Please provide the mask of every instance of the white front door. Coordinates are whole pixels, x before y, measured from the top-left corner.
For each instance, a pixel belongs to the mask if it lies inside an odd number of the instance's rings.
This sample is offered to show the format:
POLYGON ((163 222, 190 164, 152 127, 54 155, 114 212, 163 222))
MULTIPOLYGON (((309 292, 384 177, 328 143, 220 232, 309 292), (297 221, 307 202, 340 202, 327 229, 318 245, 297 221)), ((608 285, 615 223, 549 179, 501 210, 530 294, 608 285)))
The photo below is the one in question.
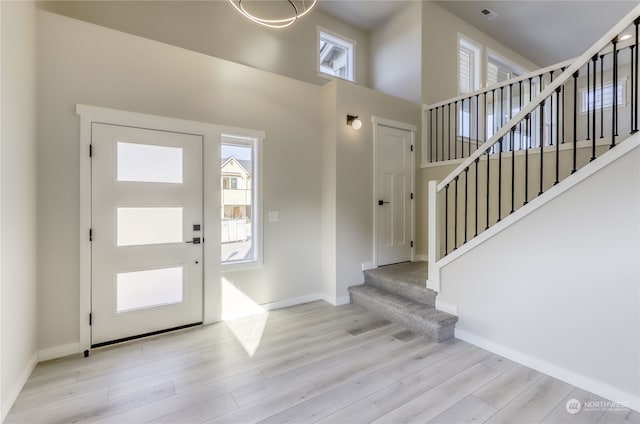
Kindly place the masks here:
POLYGON ((379 266, 412 260, 413 194, 413 146, 414 132, 409 130, 396 128, 376 123, 375 152, 375 175, 376 181, 375 200, 376 204, 375 235, 376 265, 379 266))
POLYGON ((91 345, 95 347, 108 343, 203 322, 203 229, 202 225, 203 205, 203 140, 202 136, 115 125, 92 123, 92 248, 91 291, 92 307, 91 345))

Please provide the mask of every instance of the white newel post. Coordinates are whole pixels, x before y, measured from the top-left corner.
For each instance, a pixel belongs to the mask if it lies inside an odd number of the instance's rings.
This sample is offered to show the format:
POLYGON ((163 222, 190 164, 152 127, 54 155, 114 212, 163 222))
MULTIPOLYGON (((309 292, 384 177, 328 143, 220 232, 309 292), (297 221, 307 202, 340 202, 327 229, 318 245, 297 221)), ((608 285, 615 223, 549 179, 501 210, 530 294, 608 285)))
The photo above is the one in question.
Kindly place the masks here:
POLYGON ((428 184, 428 273, 427 288, 431 289, 437 292, 440 292, 440 285, 439 270, 436 265, 437 260, 439 259, 438 255, 440 242, 439 239, 439 217, 437 199, 437 181, 431 180, 428 184))

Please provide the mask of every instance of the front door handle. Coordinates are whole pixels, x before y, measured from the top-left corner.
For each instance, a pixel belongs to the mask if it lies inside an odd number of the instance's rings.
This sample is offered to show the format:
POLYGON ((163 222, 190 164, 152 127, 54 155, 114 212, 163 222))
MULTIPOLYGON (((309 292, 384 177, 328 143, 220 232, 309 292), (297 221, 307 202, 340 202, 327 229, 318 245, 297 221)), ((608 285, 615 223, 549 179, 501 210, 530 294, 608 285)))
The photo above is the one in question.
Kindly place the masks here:
POLYGON ((200 244, 201 242, 201 238, 199 237, 192 237, 194 238, 190 241, 186 241, 186 243, 200 244))
POLYGON ((382 205, 387 204, 391 202, 387 202, 382 200, 378 200, 378 205, 380 206, 384 206, 382 205))

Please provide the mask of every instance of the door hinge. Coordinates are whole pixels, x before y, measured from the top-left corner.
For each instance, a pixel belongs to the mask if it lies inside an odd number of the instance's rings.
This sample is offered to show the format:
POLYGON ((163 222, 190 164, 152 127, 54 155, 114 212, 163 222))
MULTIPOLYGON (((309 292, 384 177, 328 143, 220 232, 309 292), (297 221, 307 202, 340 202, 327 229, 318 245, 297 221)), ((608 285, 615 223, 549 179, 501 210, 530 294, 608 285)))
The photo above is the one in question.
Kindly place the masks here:
POLYGON ((91 228, 89 231, 89 241, 91 242, 93 238, 93 232, 91 228))
POLYGON ((410 151, 413 152, 414 150, 414 145, 410 145, 410 151))
POLYGON ((90 144, 89 149, 89 156, 92 157, 93 155, 93 149, 92 144, 90 144))
POLYGON ((410 193, 410 199, 413 200, 414 198, 414 194, 412 193, 410 193))
POLYGON ((410 247, 414 248, 412 247, 414 247, 414 243, 412 240, 410 243, 410 247))
POLYGON ((89 316, 89 324, 91 327, 92 323, 92 313, 90 313, 89 316))

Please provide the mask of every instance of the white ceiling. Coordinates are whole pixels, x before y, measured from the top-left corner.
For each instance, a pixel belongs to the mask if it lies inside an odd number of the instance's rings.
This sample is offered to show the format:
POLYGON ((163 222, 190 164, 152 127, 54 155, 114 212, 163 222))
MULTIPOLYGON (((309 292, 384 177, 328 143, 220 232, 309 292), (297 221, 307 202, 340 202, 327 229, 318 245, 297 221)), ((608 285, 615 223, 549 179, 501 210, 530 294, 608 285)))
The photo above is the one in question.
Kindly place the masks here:
MULTIPOLYGON (((435 0, 439 5, 541 66, 546 66, 580 55, 637 4, 636 0, 574 0, 568 1, 532 0, 507 0, 495 1, 475 0, 469 1, 447 0, 435 0), (486 7, 499 15, 491 22, 478 12, 486 7)), ((409 3, 403 0, 320 0, 318 7, 326 13, 366 30, 371 30, 409 3)))

